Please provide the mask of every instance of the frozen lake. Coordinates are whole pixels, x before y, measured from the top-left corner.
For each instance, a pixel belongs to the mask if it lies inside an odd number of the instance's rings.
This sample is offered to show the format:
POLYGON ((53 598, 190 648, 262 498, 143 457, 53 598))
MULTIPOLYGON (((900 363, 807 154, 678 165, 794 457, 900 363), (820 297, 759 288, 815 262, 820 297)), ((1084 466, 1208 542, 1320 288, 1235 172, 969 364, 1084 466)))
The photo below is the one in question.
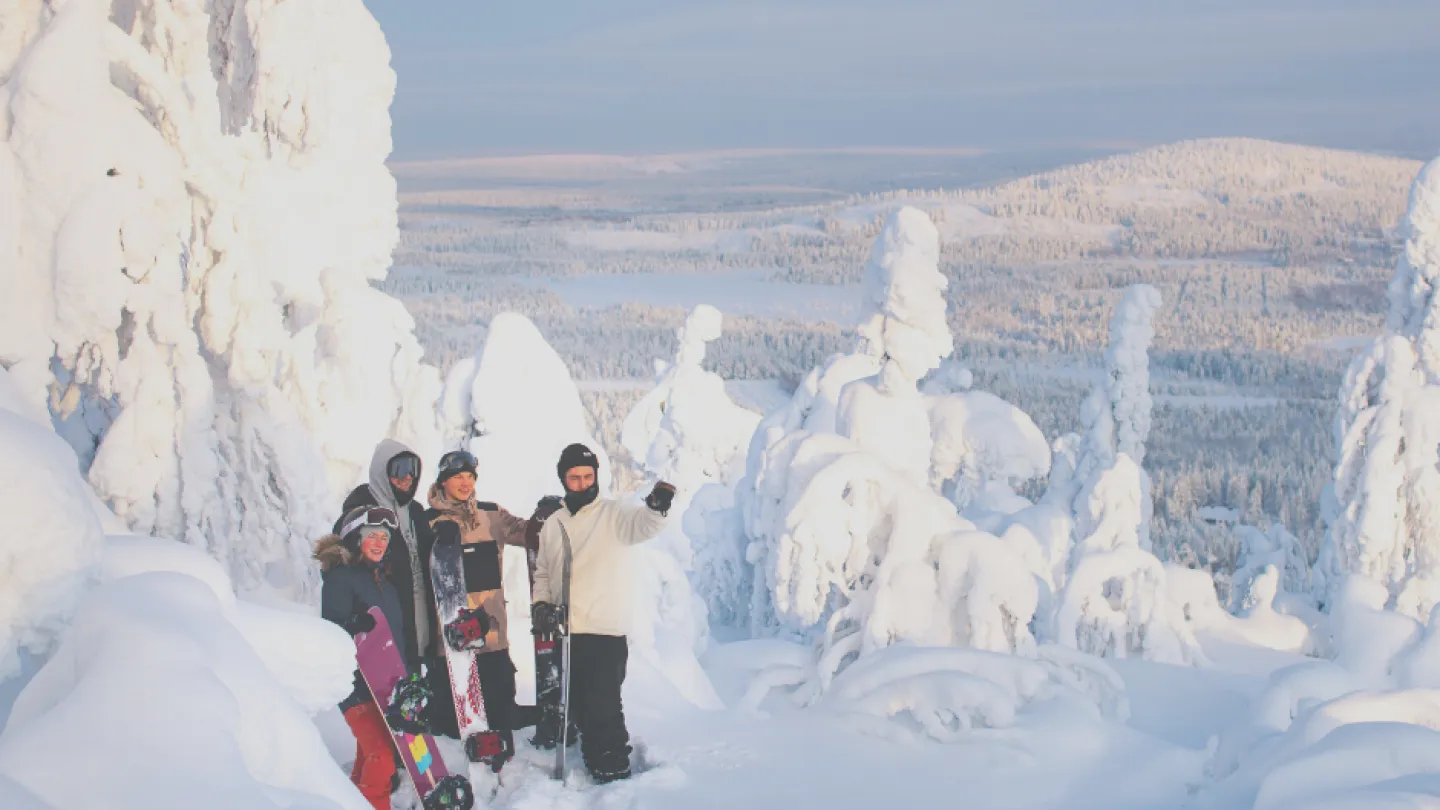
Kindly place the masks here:
POLYGON ((859 285, 800 284, 768 280, 766 270, 745 270, 722 274, 656 274, 596 275, 561 278, 508 277, 519 283, 548 288, 573 307, 604 307, 629 303, 641 303, 659 307, 692 308, 699 304, 712 304, 724 314, 788 319, 806 322, 830 321, 846 325, 853 324, 858 314, 862 292, 859 285))

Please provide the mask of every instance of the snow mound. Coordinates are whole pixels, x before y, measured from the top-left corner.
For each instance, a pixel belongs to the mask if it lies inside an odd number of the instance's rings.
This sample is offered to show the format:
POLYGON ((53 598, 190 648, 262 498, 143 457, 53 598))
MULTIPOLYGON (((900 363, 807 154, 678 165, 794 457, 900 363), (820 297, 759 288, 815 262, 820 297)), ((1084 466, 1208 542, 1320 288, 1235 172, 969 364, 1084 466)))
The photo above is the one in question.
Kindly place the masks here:
POLYGON ((304 711, 311 715, 330 709, 347 696, 353 686, 354 646, 349 636, 331 622, 319 620, 313 607, 294 604, 283 610, 238 600, 222 567, 217 561, 193 547, 170 540, 137 536, 107 536, 99 578, 104 583, 148 573, 169 572, 184 575, 204 584, 215 597, 224 616, 235 625, 270 672, 304 711))
MULTIPOLYGON (((1063 697, 1089 706, 1098 717, 1103 711, 1123 713, 1124 701, 1108 694, 1101 704, 1094 701, 1092 693, 1076 689, 1059 677, 1055 663, 972 649, 896 645, 858 660, 836 677, 820 705, 850 718, 859 729, 892 739, 908 740, 922 735, 940 742, 955 742, 976 728, 1003 728, 1013 725, 1020 711, 1036 701, 1063 697)), ((1111 686, 1119 684, 1119 677, 1111 673, 1104 677, 1111 686)))
POLYGON ((95 807, 95 791, 103 790, 107 806, 118 808, 189 807, 201 796, 209 808, 296 808, 364 810, 368 805, 330 757, 315 726, 227 617, 211 585, 184 574, 165 571, 137 574, 107 583, 87 598, 59 648, 18 697, 0 744, 0 772, 57 810, 95 807), (67 762, 85 762, 85 779, 75 779, 66 767, 67 762))
POLYGON ((50 425, 49 413, 28 397, 5 367, 0 367, 0 410, 9 411, 29 419, 38 425, 48 429, 50 425))
POLYGON ((233 612, 237 601, 229 578, 220 564, 212 557, 194 548, 165 539, 135 535, 106 536, 100 571, 100 581, 109 582, 144 573, 167 572, 182 574, 198 580, 208 586, 228 615, 233 612))
POLYGON ((51 430, 7 409, 0 409, 0 487, 8 507, 7 531, 0 543, 0 681, 17 673, 19 667, 18 648, 23 647, 42 653, 57 639, 102 559, 103 535, 73 450, 51 430))

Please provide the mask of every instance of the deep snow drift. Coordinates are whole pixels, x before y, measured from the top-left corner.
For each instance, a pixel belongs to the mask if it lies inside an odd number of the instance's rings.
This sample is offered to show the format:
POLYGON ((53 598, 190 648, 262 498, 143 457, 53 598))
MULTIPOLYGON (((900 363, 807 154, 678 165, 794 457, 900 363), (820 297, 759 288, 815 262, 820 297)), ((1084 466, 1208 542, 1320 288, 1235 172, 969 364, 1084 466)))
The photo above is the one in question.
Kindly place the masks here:
MULTIPOLYGON (((350 691, 355 649, 344 632, 297 604, 283 610, 238 600, 228 576, 218 561, 192 546, 137 535, 103 534, 107 517, 79 474, 74 451, 49 429, 9 409, 10 398, 0 396, 0 473, 10 517, 0 551, 5 558, 0 673, 6 723, 0 738, 0 806, 60 810, 95 807, 134 808, 228 807, 237 808, 341 808, 361 810, 366 806, 335 763, 312 718, 333 708, 350 691)), ((10 388, 9 376, 0 370, 0 392, 10 388)))

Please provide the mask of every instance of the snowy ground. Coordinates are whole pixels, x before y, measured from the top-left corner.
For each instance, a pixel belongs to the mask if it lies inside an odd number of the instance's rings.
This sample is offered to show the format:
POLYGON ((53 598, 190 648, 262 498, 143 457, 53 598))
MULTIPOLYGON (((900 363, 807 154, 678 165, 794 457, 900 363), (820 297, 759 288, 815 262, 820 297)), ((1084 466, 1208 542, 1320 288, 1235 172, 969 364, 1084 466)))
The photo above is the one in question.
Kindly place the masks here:
MULTIPOLYGON (((1056 703, 1032 706, 1011 729, 979 729, 961 743, 897 742, 865 734, 830 712, 796 708, 775 692, 758 713, 731 707, 717 712, 658 705, 648 698, 643 677, 627 684, 627 709, 631 730, 659 765, 629 782, 598 788, 573 771, 566 790, 547 776, 553 755, 532 750, 524 741, 518 760, 507 767, 490 806, 520 810, 588 808, 653 808, 657 810, 761 809, 805 807, 1012 808, 1016 810, 1180 808, 1202 780, 1209 740, 1245 718, 1272 671, 1306 659, 1268 649, 1201 637, 1208 656, 1219 664, 1213 669, 1196 669, 1136 660, 1110 661, 1125 683, 1132 708, 1129 722, 1105 721, 1056 703)), ((706 657, 707 672, 732 707, 746 686, 745 673, 765 643, 740 642, 714 647, 706 657)), ((343 724, 326 734, 341 760, 348 759, 343 724)), ((464 767, 459 749, 446 747, 451 767, 464 767)))

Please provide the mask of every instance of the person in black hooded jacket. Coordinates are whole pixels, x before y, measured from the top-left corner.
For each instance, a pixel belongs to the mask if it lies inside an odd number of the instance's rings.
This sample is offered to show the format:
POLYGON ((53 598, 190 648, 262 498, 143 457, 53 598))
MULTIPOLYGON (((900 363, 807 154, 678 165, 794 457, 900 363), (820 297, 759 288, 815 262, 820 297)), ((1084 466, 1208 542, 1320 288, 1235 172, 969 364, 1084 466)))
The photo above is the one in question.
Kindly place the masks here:
MULTIPOLYGON (((405 643, 402 647, 408 667, 417 672, 423 662, 433 673, 435 661, 441 653, 435 628, 427 572, 433 537, 425 515, 425 507, 416 500, 422 469, 420 457, 403 443, 386 438, 378 444, 372 456, 368 483, 358 486, 345 499, 342 509, 344 515, 359 506, 379 506, 389 509, 397 515, 399 526, 392 536, 385 558, 389 579, 398 593, 403 620, 405 643)), ((341 524, 338 520, 334 528, 337 534, 341 524)))

